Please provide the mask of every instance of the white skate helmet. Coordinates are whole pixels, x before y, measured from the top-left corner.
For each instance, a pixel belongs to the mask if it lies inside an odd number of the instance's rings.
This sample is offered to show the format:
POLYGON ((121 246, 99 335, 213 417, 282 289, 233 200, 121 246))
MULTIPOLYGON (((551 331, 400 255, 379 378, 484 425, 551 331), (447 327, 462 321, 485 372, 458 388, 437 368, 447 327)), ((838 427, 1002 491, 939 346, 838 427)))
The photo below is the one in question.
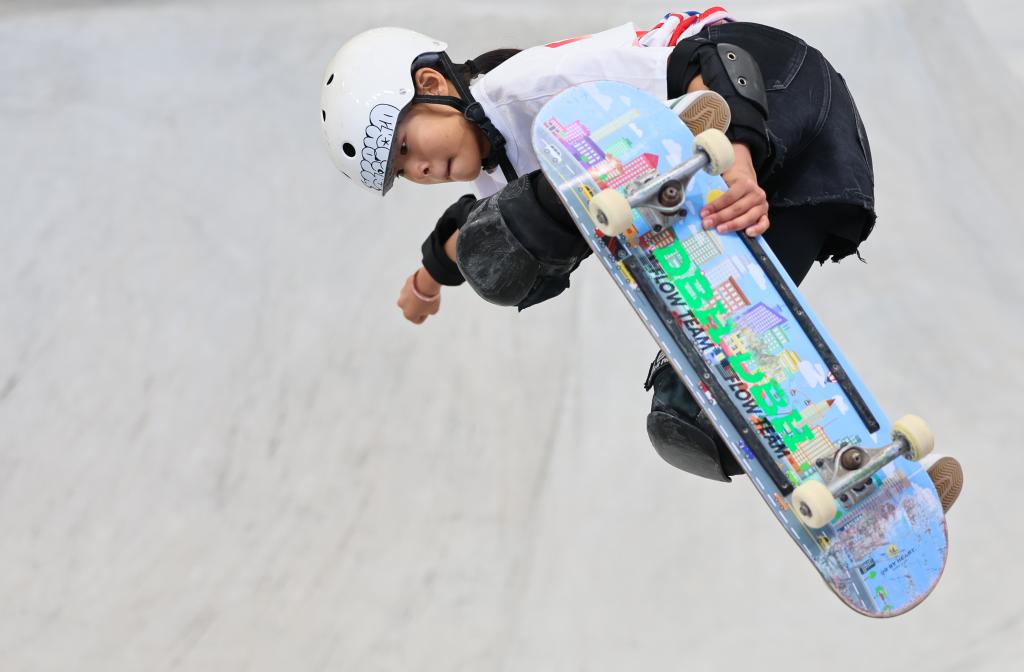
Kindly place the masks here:
POLYGON ((324 74, 321 90, 322 132, 330 155, 337 168, 348 178, 370 191, 384 195, 392 186, 394 178, 392 138, 403 111, 416 95, 411 71, 414 60, 421 55, 442 52, 448 48, 446 43, 407 29, 386 27, 368 30, 354 37, 341 47, 330 61, 324 74))

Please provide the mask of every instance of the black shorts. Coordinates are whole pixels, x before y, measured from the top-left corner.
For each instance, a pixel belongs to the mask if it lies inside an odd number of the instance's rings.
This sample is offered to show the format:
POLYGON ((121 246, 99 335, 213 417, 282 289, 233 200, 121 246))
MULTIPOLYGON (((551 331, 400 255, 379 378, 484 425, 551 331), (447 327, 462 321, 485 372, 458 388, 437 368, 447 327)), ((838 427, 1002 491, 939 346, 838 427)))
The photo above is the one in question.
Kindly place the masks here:
POLYGON ((862 229, 869 212, 857 205, 843 204, 822 204, 814 205, 773 208, 769 210, 770 227, 763 237, 794 282, 799 286, 815 261, 822 262, 831 257, 836 260, 855 252, 860 241, 854 242, 853 233, 862 229), (852 235, 848 238, 836 232, 845 230, 852 235))
POLYGON ((773 155, 759 173, 759 184, 766 190, 775 232, 768 238, 774 249, 784 244, 780 237, 792 232, 810 235, 810 229, 823 229, 822 246, 815 257, 821 262, 825 257, 837 260, 855 252, 874 227, 874 179, 870 147, 864 126, 852 96, 843 78, 819 51, 794 35, 760 24, 737 22, 708 27, 702 34, 712 41, 734 43, 750 52, 760 67, 766 86, 769 112, 766 125, 773 155), (827 206, 814 215, 802 214, 805 206, 827 206), (797 228, 787 225, 790 218, 799 218, 804 224, 797 228))

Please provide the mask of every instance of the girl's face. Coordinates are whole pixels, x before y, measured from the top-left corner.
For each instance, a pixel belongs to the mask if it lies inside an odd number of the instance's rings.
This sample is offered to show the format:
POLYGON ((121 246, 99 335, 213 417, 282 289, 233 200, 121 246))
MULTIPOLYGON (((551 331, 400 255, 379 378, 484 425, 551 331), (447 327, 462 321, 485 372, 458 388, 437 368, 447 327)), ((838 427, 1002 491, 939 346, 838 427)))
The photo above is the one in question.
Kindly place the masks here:
MULTIPOLYGON (((399 146, 394 161, 398 176, 420 184, 434 184, 457 181, 472 181, 480 174, 482 159, 489 150, 489 144, 481 130, 466 119, 457 109, 441 104, 418 103, 412 106, 405 114, 393 140, 399 146)), ((428 95, 459 96, 453 86, 437 71, 427 68, 417 71, 415 80, 418 93, 428 95)))

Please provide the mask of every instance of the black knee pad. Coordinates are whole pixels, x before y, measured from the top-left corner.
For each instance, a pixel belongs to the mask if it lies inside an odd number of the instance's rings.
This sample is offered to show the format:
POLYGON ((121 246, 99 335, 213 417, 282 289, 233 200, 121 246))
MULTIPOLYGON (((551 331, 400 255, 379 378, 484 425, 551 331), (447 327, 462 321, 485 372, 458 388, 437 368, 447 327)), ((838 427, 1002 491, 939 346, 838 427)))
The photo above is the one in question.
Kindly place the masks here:
POLYGON ((701 477, 730 483, 731 478, 724 468, 719 450, 713 438, 700 428, 681 419, 673 414, 663 411, 651 411, 647 417, 647 431, 652 444, 659 455, 673 467, 701 477))
POLYGON ((645 388, 654 390, 651 411, 647 417, 647 429, 649 438, 656 451, 666 462, 679 469, 708 479, 729 482, 732 476, 742 474, 743 470, 719 436, 712 423, 682 382, 661 351, 650 367, 645 388))
POLYGON ((522 309, 556 296, 569 286, 569 275, 590 252, 589 247, 577 230, 546 179, 537 171, 512 181, 499 192, 478 202, 461 228, 457 246, 457 263, 468 284, 485 300, 503 306, 515 306, 522 309), (567 219, 569 231, 559 219, 567 219))
POLYGON ((470 213, 466 223, 461 227, 457 243, 456 258, 458 266, 466 280, 476 293, 489 302, 503 306, 515 306, 523 301, 537 282, 541 269, 540 263, 515 237, 509 229, 500 212, 498 194, 480 201, 470 213))

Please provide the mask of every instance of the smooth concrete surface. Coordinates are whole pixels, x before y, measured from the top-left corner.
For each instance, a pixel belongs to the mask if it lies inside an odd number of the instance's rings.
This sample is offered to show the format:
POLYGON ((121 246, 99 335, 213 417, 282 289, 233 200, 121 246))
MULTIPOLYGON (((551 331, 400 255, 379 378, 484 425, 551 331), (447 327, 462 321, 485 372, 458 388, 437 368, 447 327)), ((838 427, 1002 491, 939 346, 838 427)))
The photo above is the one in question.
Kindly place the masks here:
POLYGON ((346 2, 7 2, 0 5, 0 669, 5 671, 336 670, 354 671, 883 670, 1018 670, 1024 639, 1019 454, 1024 287, 1020 158, 1023 154, 1024 7, 1011 0, 729 2, 739 16, 794 31, 825 52, 850 82, 869 130, 877 170, 878 226, 857 260, 814 269, 803 286, 818 313, 891 415, 916 412, 932 421, 940 450, 958 456, 967 472, 966 489, 949 518, 951 550, 944 581, 921 607, 894 620, 872 622, 835 600, 750 487, 699 481, 662 463, 646 441, 643 378, 655 347, 599 267, 585 263, 566 295, 520 314, 485 304, 465 288, 445 291, 441 313, 419 328, 404 322, 394 302, 436 217, 463 189, 402 184, 386 201, 363 198, 334 171, 320 144, 318 89, 324 63, 347 36, 372 25, 401 24, 444 38, 460 60, 497 46, 528 46, 633 20, 645 28, 670 8, 659 2, 346 2))

